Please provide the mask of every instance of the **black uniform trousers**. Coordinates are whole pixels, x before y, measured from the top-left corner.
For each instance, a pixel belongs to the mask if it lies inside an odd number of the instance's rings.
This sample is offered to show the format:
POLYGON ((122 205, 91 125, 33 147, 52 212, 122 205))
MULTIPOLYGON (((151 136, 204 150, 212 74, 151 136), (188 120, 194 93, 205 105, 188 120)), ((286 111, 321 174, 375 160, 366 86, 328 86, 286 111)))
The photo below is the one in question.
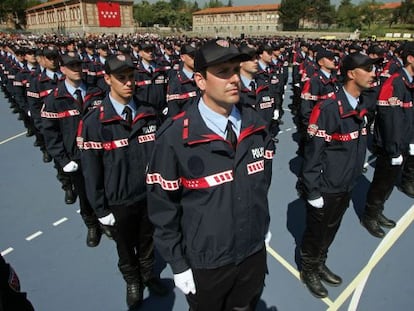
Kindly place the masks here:
POLYGON ((344 192, 342 193, 323 193, 324 205, 322 208, 316 208, 307 203, 306 207, 307 211, 306 218, 306 226, 301 245, 301 258, 302 270, 309 271, 313 271, 326 261, 328 250, 333 241, 340 226, 344 214, 349 205, 351 194, 350 192, 344 192))
POLYGON ((391 194, 395 184, 397 180, 402 169, 402 165, 391 165, 391 159, 387 155, 379 153, 377 156, 375 169, 374 174, 369 190, 368 190, 365 208, 365 216, 375 219, 377 219, 378 215, 382 212, 384 208, 384 204, 391 194))
POLYGON ((70 173, 63 173, 69 177, 76 193, 77 193, 79 199, 80 213, 81 217, 83 218, 84 222, 87 227, 94 227, 100 224, 94 210, 91 206, 87 197, 86 193, 85 182, 83 174, 81 165, 79 161, 75 161, 78 163, 78 170, 74 172, 70 173))
POLYGON ((402 186, 411 187, 409 186, 414 185, 414 156, 410 155, 405 159, 405 162, 402 170, 401 185, 402 186))
POLYGON ((262 250, 250 256, 238 265, 232 264, 227 265, 214 269, 192 269, 196 288, 196 295, 189 293, 186 297, 191 311, 254 311, 262 293, 264 285, 265 275, 267 273, 266 252, 264 246, 262 250))
POLYGON ((111 206, 110 208, 115 218, 113 237, 115 241, 119 258, 118 263, 120 270, 127 282, 132 281, 136 281, 145 282, 153 277, 154 255, 154 251, 153 236, 154 228, 148 217, 147 201, 143 200, 130 205, 111 206))

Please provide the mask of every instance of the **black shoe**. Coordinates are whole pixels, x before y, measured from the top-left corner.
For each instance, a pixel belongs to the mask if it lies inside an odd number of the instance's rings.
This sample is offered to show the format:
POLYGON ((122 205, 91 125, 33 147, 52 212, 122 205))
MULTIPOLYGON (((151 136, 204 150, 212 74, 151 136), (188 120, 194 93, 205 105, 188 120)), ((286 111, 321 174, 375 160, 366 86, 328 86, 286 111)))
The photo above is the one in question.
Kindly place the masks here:
POLYGON ((26 137, 30 137, 34 135, 34 133, 32 129, 28 128, 26 133, 26 137))
POLYGON ((385 235, 385 233, 379 225, 378 221, 375 219, 374 219, 367 217, 362 217, 361 220, 361 224, 366 228, 369 233, 375 237, 379 238, 383 238, 385 235))
POLYGON ((102 233, 106 235, 108 239, 114 240, 113 239, 113 230, 115 230, 113 226, 102 225, 101 223, 101 229, 102 233))
POLYGON ((322 281, 323 281, 330 285, 335 287, 340 285, 342 284, 342 280, 341 277, 335 274, 324 264, 322 264, 319 269, 319 275, 322 281))
POLYGON ((279 139, 275 137, 272 137, 272 141, 275 143, 279 143, 279 139))
POLYGON ((133 309, 138 307, 142 304, 143 300, 143 290, 139 283, 127 283, 127 289, 126 298, 127 304, 130 309, 133 309))
POLYGON ((388 228, 394 228, 396 225, 395 221, 392 220, 383 215, 383 213, 380 213, 377 220, 378 220, 378 224, 383 227, 388 228))
POLYGON ((88 227, 87 234, 86 243, 88 247, 95 247, 99 245, 101 238, 102 233, 100 229, 99 225, 95 225, 97 226, 88 227))
POLYGON ((318 273, 311 271, 309 272, 301 271, 300 277, 303 282, 309 290, 315 297, 320 298, 324 298, 328 296, 328 292, 321 282, 321 279, 318 273))
POLYGON ((42 159, 44 163, 48 163, 52 161, 52 157, 48 153, 47 151, 43 151, 43 157, 42 159))
POLYGON ((38 147, 42 146, 42 143, 38 140, 36 139, 34 143, 33 142, 33 146, 38 147))
POLYGON ((19 113, 18 118, 17 116, 17 120, 24 120, 24 117, 22 113, 19 113))
POLYGON ((414 184, 412 183, 402 185, 400 185, 397 187, 400 191, 404 193, 408 196, 412 198, 414 198, 414 184))
POLYGON ((71 189, 66 189, 65 192, 65 199, 64 199, 66 204, 71 204, 75 203, 76 199, 76 196, 73 190, 71 189))
POLYGON ((144 285, 147 286, 150 292, 158 296, 164 296, 168 294, 168 290, 166 286, 160 281, 160 279, 154 277, 148 280, 149 281, 144 282, 144 285))

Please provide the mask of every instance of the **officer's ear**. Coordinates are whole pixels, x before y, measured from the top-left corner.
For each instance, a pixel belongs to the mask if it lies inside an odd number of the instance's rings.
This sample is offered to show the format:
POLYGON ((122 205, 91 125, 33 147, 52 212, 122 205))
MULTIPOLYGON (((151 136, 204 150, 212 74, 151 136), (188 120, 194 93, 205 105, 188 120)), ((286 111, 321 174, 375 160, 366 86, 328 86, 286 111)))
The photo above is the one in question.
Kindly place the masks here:
POLYGON ((206 83, 205 82, 206 78, 199 72, 195 72, 194 75, 194 80, 196 84, 201 91, 204 91, 206 83))
POLYGON ((105 73, 104 76, 104 81, 105 81, 107 85, 111 86, 111 80, 110 75, 105 73))

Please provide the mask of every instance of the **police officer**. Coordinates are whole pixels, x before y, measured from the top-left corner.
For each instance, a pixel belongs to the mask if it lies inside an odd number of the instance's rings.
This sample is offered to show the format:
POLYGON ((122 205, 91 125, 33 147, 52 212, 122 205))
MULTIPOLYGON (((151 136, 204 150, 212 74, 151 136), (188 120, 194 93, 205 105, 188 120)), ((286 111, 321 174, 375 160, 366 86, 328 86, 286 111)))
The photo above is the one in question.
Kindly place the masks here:
POLYGON ((86 242, 89 247, 94 247, 98 245, 101 237, 101 232, 98 220, 86 196, 84 179, 82 173, 80 159, 80 151, 77 145, 76 139, 79 124, 83 115, 88 111, 88 107, 85 106, 85 102, 91 103, 95 101, 100 101, 104 97, 104 93, 98 88, 91 89, 87 91, 86 86, 82 80, 82 61, 76 52, 69 52, 61 56, 62 62, 61 69, 66 78, 58 84, 56 89, 45 99, 45 103, 41 113, 43 124, 43 133, 47 149, 50 154, 62 169, 62 174, 70 179, 79 198, 80 209, 80 213, 85 224, 88 229, 86 242))
POLYGON ((145 173, 157 129, 157 118, 154 108, 134 98, 134 66, 130 57, 123 55, 112 55, 106 60, 104 81, 109 85, 110 90, 99 107, 93 110, 84 118, 81 139, 83 150, 81 159, 89 201, 100 221, 104 225, 113 227, 112 234, 116 244, 118 255, 118 266, 126 282, 127 288, 127 305, 131 308, 139 306, 143 299, 143 291, 146 285, 152 293, 164 296, 167 292, 164 286, 154 274, 153 268, 154 262, 153 227, 148 218, 145 173))
POLYGON ((313 295, 319 298, 327 297, 328 292, 321 281, 333 286, 339 286, 343 280, 326 266, 328 250, 335 237, 343 216, 349 204, 352 190, 361 174, 365 158, 367 142, 367 129, 366 110, 362 103, 358 100, 362 90, 368 87, 374 78, 374 73, 371 58, 358 52, 345 57, 343 61, 342 72, 345 76, 344 85, 336 94, 334 98, 328 99, 317 104, 312 111, 307 132, 308 138, 304 152, 303 177, 306 199, 306 226, 301 245, 301 279, 313 295))
POLYGON ((174 116, 187 109, 189 105, 193 102, 194 97, 198 96, 198 89, 194 81, 194 57, 196 49, 192 46, 188 44, 184 44, 181 48, 181 63, 178 70, 171 70, 169 76, 168 81, 167 94, 168 116, 174 116))
MULTIPOLYGON (((382 85, 377 102, 377 109, 374 130, 374 149, 377 156, 374 176, 367 194, 367 198, 364 213, 361 219, 361 223, 368 231, 372 235, 376 237, 381 238, 385 236, 385 231, 380 227, 392 228, 396 225, 394 221, 388 218, 383 214, 384 204, 391 194, 397 179, 401 172, 404 159, 408 157, 410 163, 414 154, 413 102, 414 86, 413 80, 414 70, 414 43, 407 43, 402 52, 402 59, 404 64, 404 68, 400 73, 396 73, 392 76, 382 85)), ((412 180, 414 180, 414 175, 411 171, 412 180)))
POLYGON ((204 44, 195 54, 195 80, 202 94, 180 117, 167 119, 158 133, 147 176, 150 220, 155 224, 154 239, 158 249, 163 257, 170 265, 174 274, 175 285, 184 293, 191 310, 254 310, 262 292, 266 270, 266 255, 264 239, 269 227, 269 218, 267 194, 271 178, 271 167, 274 145, 266 129, 267 125, 250 105, 240 105, 239 69, 241 60, 246 60, 251 57, 240 53, 238 49, 224 40, 212 40, 204 44))

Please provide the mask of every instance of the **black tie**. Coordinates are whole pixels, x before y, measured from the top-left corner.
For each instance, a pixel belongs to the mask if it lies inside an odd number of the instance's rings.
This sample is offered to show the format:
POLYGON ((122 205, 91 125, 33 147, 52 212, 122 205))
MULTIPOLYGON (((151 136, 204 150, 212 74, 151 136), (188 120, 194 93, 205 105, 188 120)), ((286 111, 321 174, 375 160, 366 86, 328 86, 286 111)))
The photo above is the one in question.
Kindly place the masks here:
POLYGON ((250 85, 251 89, 251 91, 255 92, 256 90, 256 83, 252 80, 249 85, 250 85))
POLYGON ((132 111, 130 107, 129 106, 125 106, 124 111, 123 109, 123 114, 125 114, 125 119, 128 125, 131 126, 132 124, 132 111))
POLYGON ((227 134, 226 135, 226 140, 228 140, 235 150, 237 143, 237 138, 236 134, 233 129, 231 120, 230 122, 229 120, 226 127, 227 134))
POLYGON ((81 90, 80 89, 76 89, 75 93, 76 97, 76 99, 81 109, 82 111, 83 109, 84 103, 81 90))
POLYGON ((53 76, 53 82, 56 84, 58 81, 58 75, 55 73, 53 76))

